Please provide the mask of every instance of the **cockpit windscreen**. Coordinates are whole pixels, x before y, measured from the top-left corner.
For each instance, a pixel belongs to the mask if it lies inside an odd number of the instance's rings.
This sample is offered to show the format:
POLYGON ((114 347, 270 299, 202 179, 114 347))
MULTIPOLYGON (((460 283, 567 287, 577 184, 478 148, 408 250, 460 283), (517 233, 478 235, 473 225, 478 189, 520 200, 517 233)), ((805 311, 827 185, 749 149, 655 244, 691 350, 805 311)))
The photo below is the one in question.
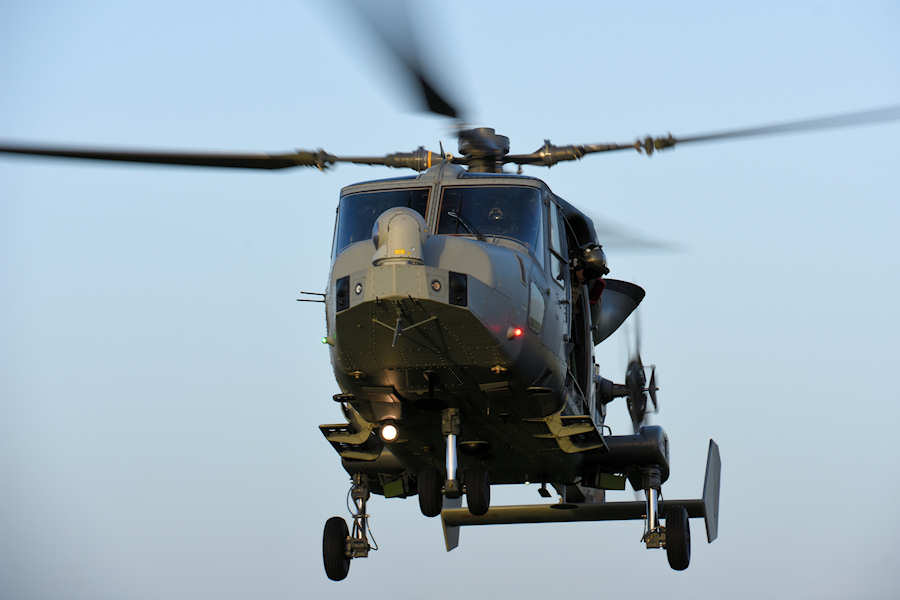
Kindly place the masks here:
POLYGON ((475 187, 450 187, 444 188, 438 227, 438 234, 462 235, 512 238, 526 245, 535 254, 539 253, 542 241, 540 191, 536 188, 520 186, 479 186, 475 187))
POLYGON ((425 217, 429 190, 425 189, 397 189, 393 190, 349 194, 342 197, 339 206, 334 255, 338 254, 350 244, 371 238, 373 226, 378 217, 388 209, 396 207, 409 207, 425 217))

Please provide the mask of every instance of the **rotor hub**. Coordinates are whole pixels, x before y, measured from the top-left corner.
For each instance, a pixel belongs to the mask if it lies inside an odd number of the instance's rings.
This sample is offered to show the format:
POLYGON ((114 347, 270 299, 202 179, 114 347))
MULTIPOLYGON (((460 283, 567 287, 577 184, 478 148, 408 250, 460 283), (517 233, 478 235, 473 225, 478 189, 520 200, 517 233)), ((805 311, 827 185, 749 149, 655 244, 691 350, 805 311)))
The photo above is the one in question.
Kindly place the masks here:
POLYGON ((469 170, 477 172, 497 172, 502 170, 502 159, 509 153, 509 137, 495 133, 495 129, 487 127, 480 127, 460 131, 458 135, 459 152, 468 159, 469 170))

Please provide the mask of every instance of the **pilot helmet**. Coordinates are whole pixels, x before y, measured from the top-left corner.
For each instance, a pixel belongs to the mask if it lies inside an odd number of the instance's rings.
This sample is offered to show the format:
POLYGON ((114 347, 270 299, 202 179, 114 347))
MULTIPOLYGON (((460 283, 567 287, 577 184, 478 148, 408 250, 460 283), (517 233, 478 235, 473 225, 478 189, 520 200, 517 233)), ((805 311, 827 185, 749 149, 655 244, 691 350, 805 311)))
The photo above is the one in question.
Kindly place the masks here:
POLYGON ((594 243, 588 243, 581 247, 581 264, 585 272, 585 279, 592 279, 606 275, 609 273, 606 256, 601 245, 594 243))

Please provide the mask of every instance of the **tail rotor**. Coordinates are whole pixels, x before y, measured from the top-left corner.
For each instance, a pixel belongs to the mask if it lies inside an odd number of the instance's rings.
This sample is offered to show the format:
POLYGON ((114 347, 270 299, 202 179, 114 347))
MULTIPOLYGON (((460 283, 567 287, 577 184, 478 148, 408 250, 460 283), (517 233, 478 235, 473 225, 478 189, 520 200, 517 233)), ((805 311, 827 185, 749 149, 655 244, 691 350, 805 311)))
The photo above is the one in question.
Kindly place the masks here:
POLYGON ((655 365, 650 365, 650 377, 648 382, 647 375, 647 367, 643 364, 641 356, 641 329, 639 315, 636 311, 634 329, 634 352, 630 353, 625 376, 625 387, 627 391, 627 405, 629 414, 631 418, 634 433, 638 433, 641 427, 647 424, 648 404, 648 397, 653 406, 653 413, 658 412, 656 369, 655 365))

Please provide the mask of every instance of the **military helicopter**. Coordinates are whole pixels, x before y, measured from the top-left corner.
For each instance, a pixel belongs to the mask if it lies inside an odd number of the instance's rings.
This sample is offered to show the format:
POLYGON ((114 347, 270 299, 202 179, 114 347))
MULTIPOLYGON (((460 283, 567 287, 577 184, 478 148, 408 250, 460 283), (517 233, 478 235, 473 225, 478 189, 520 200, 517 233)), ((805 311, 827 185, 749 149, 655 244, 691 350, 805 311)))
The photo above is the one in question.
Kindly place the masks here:
POLYGON ((373 492, 387 498, 417 496, 422 514, 441 517, 448 551, 459 544, 459 527, 472 525, 643 519, 645 546, 666 549, 670 566, 681 571, 690 561, 690 518, 704 518, 709 542, 717 537, 721 462, 717 445, 710 441, 703 493, 699 499, 661 500, 661 491, 670 474, 668 439, 661 427, 645 425, 650 404, 658 407, 655 368, 648 376, 638 349, 630 359, 623 385, 601 377, 593 349, 615 332, 643 300, 644 290, 634 283, 609 279, 602 239, 588 215, 558 196, 540 179, 502 171, 505 165, 548 166, 594 153, 633 150, 649 155, 679 144, 819 129, 900 118, 898 107, 826 118, 699 135, 650 137, 622 144, 545 145, 530 154, 509 154, 509 139, 491 129, 464 126, 459 104, 437 89, 432 76, 393 38, 377 30, 396 59, 418 84, 428 111, 457 121, 458 154, 423 149, 370 157, 337 156, 320 150, 268 155, 178 153, 42 147, 3 143, 0 152, 30 155, 233 168, 278 169, 302 166, 325 168, 343 162, 411 169, 419 175, 357 183, 340 191, 328 285, 317 300, 325 304, 328 347, 341 393, 334 396, 347 422, 319 427, 352 478, 353 529, 337 516, 327 521, 322 541, 326 575, 337 581, 347 576, 351 559, 369 554, 367 502, 373 492), (545 498, 554 487, 561 500, 554 504, 490 507, 490 485, 539 482, 545 498), (604 427, 607 409, 618 398, 624 398, 635 430, 632 435, 610 435, 604 427), (643 502, 605 502, 605 489, 623 489, 627 483, 644 494, 643 502))

